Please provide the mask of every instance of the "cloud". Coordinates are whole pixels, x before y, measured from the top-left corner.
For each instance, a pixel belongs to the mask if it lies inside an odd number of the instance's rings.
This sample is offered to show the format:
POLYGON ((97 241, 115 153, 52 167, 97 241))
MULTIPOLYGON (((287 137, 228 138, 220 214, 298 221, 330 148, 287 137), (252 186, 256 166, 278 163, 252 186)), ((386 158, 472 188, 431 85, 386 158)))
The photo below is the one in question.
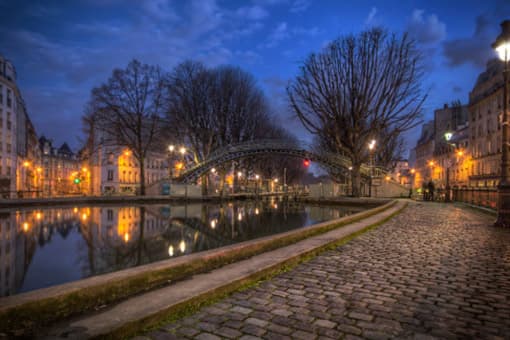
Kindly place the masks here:
POLYGON ((177 20, 178 18, 177 14, 175 13, 171 3, 169 0, 145 0, 141 2, 141 7, 145 15, 146 15, 154 19, 161 20, 177 20))
POLYGON ((237 10, 236 13, 239 17, 244 18, 250 20, 260 20, 265 18, 269 15, 267 11, 262 7, 257 5, 253 6, 247 7, 242 7, 237 10))
POLYGON ((376 7, 372 7, 367 17, 364 22, 364 25, 367 26, 371 26, 376 25, 376 19, 377 9, 376 7))
POLYGON ((243 51, 237 50, 239 51, 235 51, 235 53, 236 59, 244 61, 247 64, 256 64, 261 62, 263 57, 259 54, 251 50, 243 51))
POLYGON ((299 13, 307 10, 308 8, 311 4, 310 0, 294 0, 291 5, 290 12, 295 13, 299 13))
POLYGON ((269 36, 266 43, 263 46, 270 48, 277 46, 281 41, 289 37, 289 33, 287 27, 287 23, 285 22, 280 22, 269 36))
POLYGON ((437 43, 445 39, 446 35, 446 26, 443 22, 439 21, 438 17, 434 14, 432 14, 427 17, 424 16, 424 10, 415 9, 413 12, 411 17, 407 24, 407 30, 412 37, 416 39, 419 43, 426 44, 432 44, 437 43))
POLYGON ((315 26, 314 27, 308 28, 297 27, 292 29, 292 34, 294 35, 298 35, 314 37, 320 34, 321 32, 319 28, 315 26))
POLYGON ((488 16, 484 15, 477 16, 474 33, 469 37, 451 40, 443 42, 443 52, 449 66, 457 66, 465 64, 471 64, 478 67, 484 67, 487 61, 494 55, 490 45, 495 36, 493 29, 495 25, 488 16))

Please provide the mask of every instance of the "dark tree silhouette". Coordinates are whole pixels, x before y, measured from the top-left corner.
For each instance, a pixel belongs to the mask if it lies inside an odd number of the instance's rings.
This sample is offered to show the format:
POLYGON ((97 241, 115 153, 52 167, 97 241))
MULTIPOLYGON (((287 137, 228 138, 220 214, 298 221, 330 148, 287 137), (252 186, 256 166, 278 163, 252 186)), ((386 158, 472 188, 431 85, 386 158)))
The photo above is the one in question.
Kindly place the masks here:
MULTIPOLYGON (((198 163, 208 158, 212 151, 225 146, 264 137, 267 132, 267 124, 271 121, 267 100, 263 93, 258 87, 254 78, 248 73, 236 67, 225 66, 209 69, 199 62, 187 61, 176 67, 167 79, 167 114, 169 125, 169 129, 176 139, 187 144, 193 156, 194 161, 198 163)), ((207 191, 207 175, 203 175, 202 179, 204 195, 207 191)), ((225 173, 227 168, 225 166, 220 172, 225 173)))
POLYGON ((140 175, 140 194, 145 196, 145 162, 149 151, 159 145, 163 125, 161 119, 164 113, 162 92, 163 88, 163 79, 160 68, 141 63, 136 60, 132 60, 125 69, 115 69, 109 79, 102 85, 93 89, 90 102, 88 106, 87 113, 83 120, 86 128, 96 130, 101 137, 91 136, 103 144, 117 145, 129 148, 137 161, 140 175))
POLYGON ((306 59, 295 79, 291 81, 287 89, 291 107, 306 128, 328 147, 327 152, 344 152, 352 160, 352 191, 355 196, 360 196, 360 166, 369 159, 367 145, 372 138, 378 140, 376 151, 378 155, 384 147, 392 147, 390 143, 384 144, 386 140, 398 141, 398 136, 420 123, 421 110, 425 98, 421 90, 422 76, 421 59, 414 42, 405 34, 401 37, 389 34, 383 29, 375 28, 356 35, 352 35, 340 38, 332 42, 320 52, 312 54, 306 59))

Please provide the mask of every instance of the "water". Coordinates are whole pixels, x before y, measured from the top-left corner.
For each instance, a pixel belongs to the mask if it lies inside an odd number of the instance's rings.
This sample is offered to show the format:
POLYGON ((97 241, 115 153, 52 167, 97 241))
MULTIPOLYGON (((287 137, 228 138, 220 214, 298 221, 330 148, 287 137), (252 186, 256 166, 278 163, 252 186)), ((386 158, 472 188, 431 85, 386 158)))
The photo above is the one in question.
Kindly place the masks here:
POLYGON ((363 210, 359 207, 317 206, 307 205, 297 202, 280 201, 274 198, 267 201, 247 201, 231 203, 174 205, 162 204, 123 206, 108 205, 98 206, 54 207, 36 209, 23 209, 0 213, 0 297, 50 286, 193 253, 282 232, 337 218, 363 210))

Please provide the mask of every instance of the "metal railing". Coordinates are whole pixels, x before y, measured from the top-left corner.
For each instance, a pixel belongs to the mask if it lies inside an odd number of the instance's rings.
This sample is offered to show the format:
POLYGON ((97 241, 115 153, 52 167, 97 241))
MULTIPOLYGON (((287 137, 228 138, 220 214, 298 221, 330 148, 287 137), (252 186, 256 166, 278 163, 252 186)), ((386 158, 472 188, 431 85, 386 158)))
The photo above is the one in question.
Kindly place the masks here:
POLYGON ((475 205, 492 209, 497 209, 497 201, 498 197, 496 188, 486 188, 468 187, 466 188, 453 188, 452 192, 453 194, 453 200, 458 202, 462 202, 475 205))

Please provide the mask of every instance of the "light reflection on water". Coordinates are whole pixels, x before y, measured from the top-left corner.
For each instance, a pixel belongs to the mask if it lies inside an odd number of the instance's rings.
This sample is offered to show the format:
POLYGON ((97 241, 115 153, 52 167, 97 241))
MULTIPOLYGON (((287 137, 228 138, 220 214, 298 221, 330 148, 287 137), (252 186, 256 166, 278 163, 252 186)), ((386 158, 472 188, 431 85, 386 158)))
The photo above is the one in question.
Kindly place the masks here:
POLYGON ((87 277, 193 253, 282 232, 337 218, 362 210, 356 207, 321 207, 273 198, 266 201, 251 201, 217 204, 198 204, 176 205, 160 204, 124 206, 85 206, 23 210, 0 213, 0 297, 81 279, 87 277))

